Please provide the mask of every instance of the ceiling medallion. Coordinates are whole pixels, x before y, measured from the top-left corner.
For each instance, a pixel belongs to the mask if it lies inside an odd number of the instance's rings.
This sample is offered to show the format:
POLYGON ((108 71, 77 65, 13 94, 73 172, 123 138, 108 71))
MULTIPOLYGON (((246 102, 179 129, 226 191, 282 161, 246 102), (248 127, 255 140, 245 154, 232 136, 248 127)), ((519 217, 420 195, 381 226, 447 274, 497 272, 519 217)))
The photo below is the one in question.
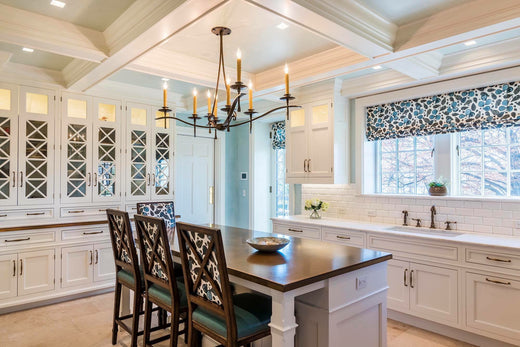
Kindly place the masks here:
POLYGON ((286 109, 286 118, 289 119, 289 108, 297 108, 301 106, 289 105, 290 100, 294 100, 289 91, 289 77, 287 65, 285 67, 285 94, 279 99, 285 101, 285 106, 276 107, 258 116, 252 116, 257 113, 253 107, 253 94, 251 82, 248 87, 241 81, 241 53, 239 49, 237 52, 237 80, 234 84, 230 85, 230 79, 226 77, 223 49, 223 37, 231 34, 231 29, 224 27, 216 27, 211 30, 215 35, 219 36, 220 43, 219 56, 219 64, 215 90, 215 94, 212 101, 210 93, 208 89, 208 114, 203 118, 207 118, 207 125, 196 124, 198 120, 203 119, 197 113, 197 93, 194 89, 193 102, 193 111, 192 116, 187 117, 193 121, 192 123, 176 117, 177 116, 168 114, 172 111, 167 106, 167 85, 165 81, 163 92, 163 107, 158 110, 165 115, 155 119, 160 120, 173 119, 194 127, 194 136, 196 136, 196 128, 209 129, 209 133, 215 128, 215 139, 217 130, 223 131, 238 126, 248 124, 251 132, 253 121, 264 117, 274 112, 282 109, 286 109), (217 106, 218 102, 217 93, 221 76, 226 87, 226 106, 220 110, 227 114, 224 120, 219 119, 217 112, 217 106), (244 96, 246 91, 249 91, 249 109, 243 113, 249 116, 249 120, 247 120, 231 123, 237 119, 237 113, 241 112, 240 98, 244 96), (236 95, 231 103, 230 89, 236 90, 236 95))

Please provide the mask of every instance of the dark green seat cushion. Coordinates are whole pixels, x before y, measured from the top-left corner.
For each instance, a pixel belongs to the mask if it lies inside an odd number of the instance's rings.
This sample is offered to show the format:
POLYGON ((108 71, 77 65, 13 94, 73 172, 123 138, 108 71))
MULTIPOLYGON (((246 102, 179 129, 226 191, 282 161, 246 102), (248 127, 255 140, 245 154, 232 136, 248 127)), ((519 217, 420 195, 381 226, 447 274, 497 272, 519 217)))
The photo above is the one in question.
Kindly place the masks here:
MULTIPOLYGON (((237 327, 237 333, 239 339, 246 336, 251 335, 268 328, 272 311, 271 304, 271 298, 261 295, 249 293, 238 294, 233 296, 234 309, 237 327)), ((201 307, 197 307, 193 312, 192 319, 196 322, 224 337, 227 337, 227 329, 225 319, 201 307)))
MULTIPOLYGON (((135 284, 135 280, 133 274, 127 270, 121 269, 117 274, 117 279, 122 282, 128 284, 128 285, 133 287, 135 284)), ((145 281, 141 280, 141 288, 144 289, 144 282, 145 281)), ((143 272, 141 268, 140 267, 141 277, 142 279, 143 277, 143 272)))
MULTIPOLYGON (((152 302, 160 302, 171 307, 172 303, 172 297, 170 294, 169 290, 155 284, 152 284, 148 289, 148 295, 152 302)), ((187 307, 187 299, 186 295, 185 286, 183 282, 177 280, 177 287, 179 292, 180 304, 181 307, 187 307)))

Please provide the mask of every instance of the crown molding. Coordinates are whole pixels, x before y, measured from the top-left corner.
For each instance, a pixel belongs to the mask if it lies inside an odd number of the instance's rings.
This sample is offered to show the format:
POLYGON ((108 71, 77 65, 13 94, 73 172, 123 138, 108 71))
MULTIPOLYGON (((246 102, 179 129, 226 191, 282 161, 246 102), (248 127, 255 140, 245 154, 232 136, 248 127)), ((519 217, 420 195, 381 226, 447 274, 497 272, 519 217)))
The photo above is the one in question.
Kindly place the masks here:
POLYGON ((6 64, 10 59, 12 55, 12 53, 4 51, 0 51, 0 71, 3 67, 5 63, 6 64))
POLYGON ((343 80, 341 95, 350 98, 355 98, 369 94, 387 91, 394 89, 398 86, 416 81, 416 80, 398 71, 388 69, 381 72, 373 73, 353 78, 343 80))
POLYGON ((438 76, 443 57, 441 53, 433 51, 434 52, 428 52, 423 54, 386 63, 385 66, 398 71, 413 78, 418 80, 438 76))
POLYGON ((27 11, 0 4, 0 41, 11 43, 61 55, 92 61, 99 62, 103 60, 108 56, 104 53, 108 50, 102 33, 94 30, 72 24, 64 21, 27 11))
POLYGON ((13 81, 16 83, 41 83, 55 87, 59 86, 63 86, 64 82, 62 73, 58 71, 52 70, 21 64, 6 62, 0 67, 0 79, 4 80, 13 81))
POLYGON ((65 88, 70 88, 74 83, 93 70, 98 64, 92 62, 76 59, 72 60, 62 71, 63 77, 66 82, 65 88))

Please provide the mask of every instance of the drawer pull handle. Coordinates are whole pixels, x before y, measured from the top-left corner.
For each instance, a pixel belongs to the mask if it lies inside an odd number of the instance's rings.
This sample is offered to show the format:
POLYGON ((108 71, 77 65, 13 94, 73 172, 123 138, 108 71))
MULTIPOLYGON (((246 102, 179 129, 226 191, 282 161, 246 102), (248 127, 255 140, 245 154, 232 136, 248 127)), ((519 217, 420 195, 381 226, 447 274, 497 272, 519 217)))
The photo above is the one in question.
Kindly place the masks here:
POLYGON ((344 240, 349 240, 351 239, 350 236, 347 236, 337 235, 336 238, 344 240))
POLYGON ((46 213, 44 212, 36 212, 34 213, 26 213, 27 216, 32 216, 43 215, 46 213))
POLYGON ((493 261, 502 262, 510 263, 513 262, 509 259, 503 259, 497 258, 486 256, 486 259, 489 260, 493 261))
POLYGON ((408 285, 406 281, 407 279, 407 275, 408 269, 405 269, 404 272, 404 277, 403 281, 404 285, 405 286, 407 287, 408 285))
POLYGON ((99 212, 106 212, 106 209, 98 209, 99 212))
POLYGON ((67 211, 67 213, 72 214, 84 213, 86 211, 84 210, 70 210, 72 211, 67 211))
POLYGON ((7 217, 7 214, 1 214, 0 217, 7 217))
POLYGON ((413 271, 415 270, 411 270, 410 273, 410 279, 409 283, 411 288, 414 288, 413 283, 413 271))
POLYGON ((105 231, 98 231, 94 232, 83 232, 83 235, 90 235, 101 234, 105 231))
POLYGON ((490 279, 486 277, 486 281, 497 284, 506 285, 511 285, 511 282, 506 282, 495 280, 490 279))
POLYGON ((302 230, 289 228, 288 230, 292 232, 300 232, 300 233, 304 231, 302 230))
POLYGON ((4 242, 17 242, 26 241, 30 240, 30 237, 26 237, 28 238, 14 239, 5 239, 4 242))

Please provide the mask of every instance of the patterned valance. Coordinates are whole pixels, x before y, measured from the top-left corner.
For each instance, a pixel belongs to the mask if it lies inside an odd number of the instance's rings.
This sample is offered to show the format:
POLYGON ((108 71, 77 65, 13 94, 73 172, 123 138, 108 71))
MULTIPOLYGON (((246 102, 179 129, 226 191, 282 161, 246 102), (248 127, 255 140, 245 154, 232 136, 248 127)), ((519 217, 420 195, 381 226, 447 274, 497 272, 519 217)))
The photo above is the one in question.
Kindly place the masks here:
POLYGON ((272 138, 272 148, 275 149, 285 149, 285 121, 282 121, 274 123, 271 126, 272 132, 271 130, 272 138))
POLYGON ((397 102, 367 107, 366 124, 366 136, 369 141, 376 140, 457 132, 478 129, 487 129, 520 125, 520 82, 513 82, 478 88, 397 102))

